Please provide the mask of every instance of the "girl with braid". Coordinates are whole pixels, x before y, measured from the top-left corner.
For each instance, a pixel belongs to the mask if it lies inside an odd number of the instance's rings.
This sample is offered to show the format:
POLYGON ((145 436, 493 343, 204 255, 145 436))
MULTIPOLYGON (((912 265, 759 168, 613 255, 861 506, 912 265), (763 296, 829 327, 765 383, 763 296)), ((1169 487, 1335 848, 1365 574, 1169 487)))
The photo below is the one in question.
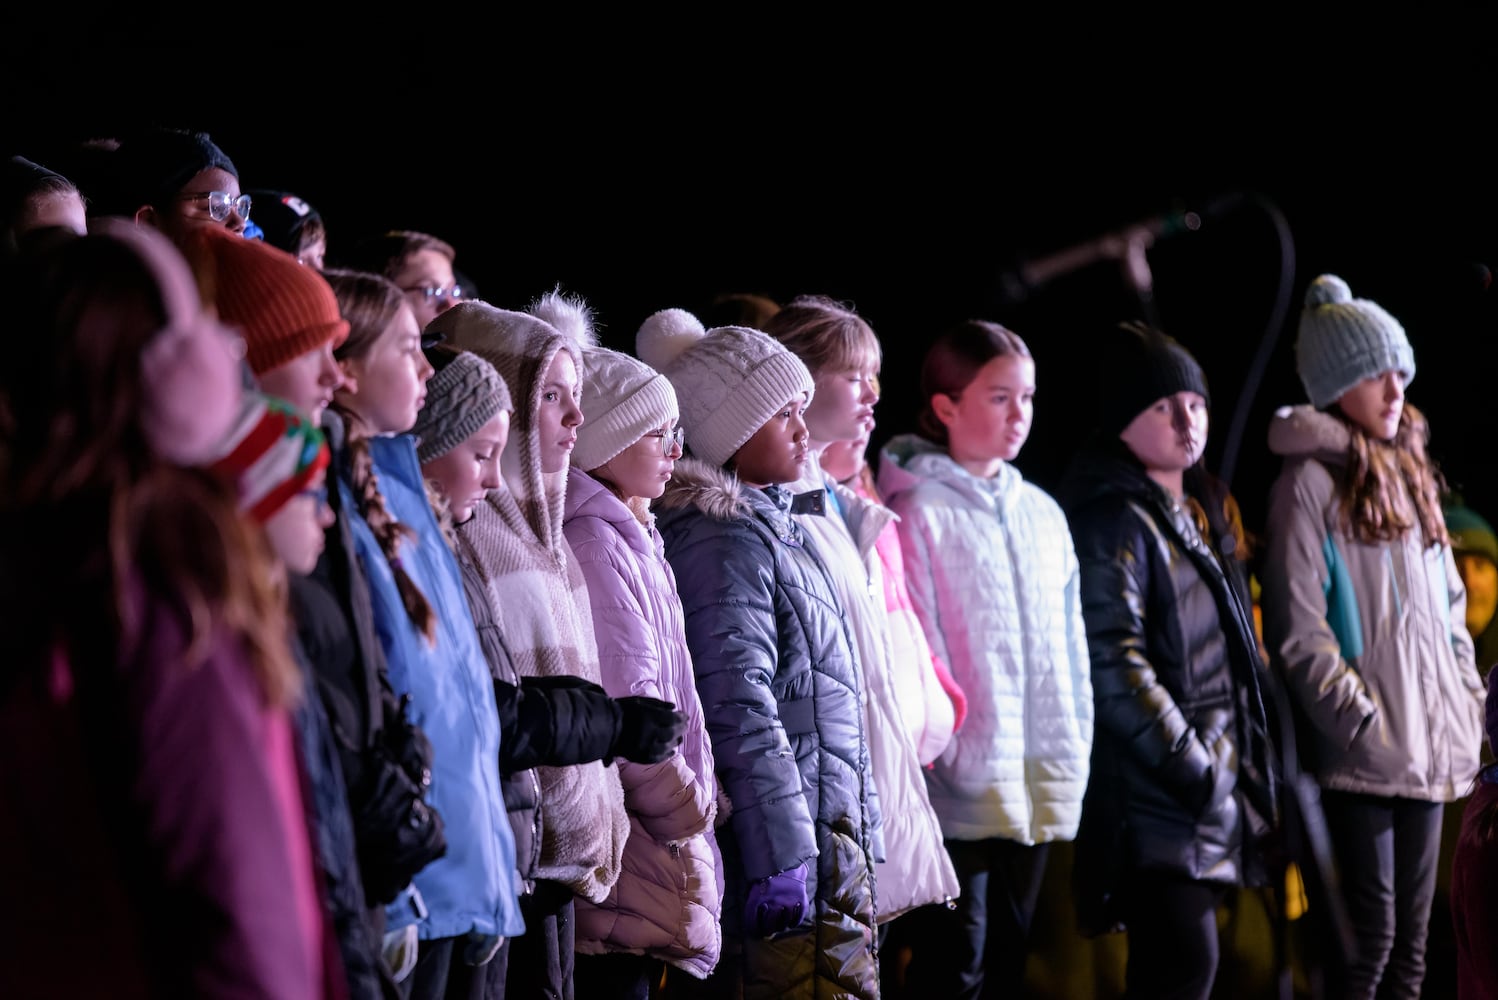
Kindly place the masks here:
POLYGON ((489 963, 504 938, 524 930, 517 903, 514 844, 499 784, 500 727, 489 673, 466 602, 460 573, 428 503, 413 438, 406 433, 415 424, 432 370, 422 352, 415 317, 399 288, 378 275, 337 270, 326 273, 351 332, 334 353, 345 377, 331 408, 346 424, 346 449, 336 471, 345 509, 353 512, 355 548, 369 578, 376 628, 388 662, 390 680, 397 693, 410 698, 411 717, 432 742, 430 797, 446 826, 447 854, 420 871, 413 881, 421 900, 399 899, 387 910, 387 940, 414 923, 420 941, 409 997, 482 997, 488 989, 489 963))

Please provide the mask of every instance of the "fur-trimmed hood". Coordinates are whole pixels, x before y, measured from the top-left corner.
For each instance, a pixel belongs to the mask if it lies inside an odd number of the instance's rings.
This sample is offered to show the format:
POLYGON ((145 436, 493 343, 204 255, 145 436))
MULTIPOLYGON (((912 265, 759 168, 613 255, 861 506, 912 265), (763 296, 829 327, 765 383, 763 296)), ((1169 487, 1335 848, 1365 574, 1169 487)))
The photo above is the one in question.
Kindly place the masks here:
POLYGON ((744 488, 736 475, 723 468, 710 465, 698 459, 684 457, 677 461, 672 475, 663 494, 656 502, 653 509, 658 513, 679 509, 694 508, 717 520, 726 521, 748 516, 751 512, 750 504, 744 495, 744 488))
POLYGON ((1268 446, 1273 453, 1286 457, 1312 457, 1327 464, 1344 465, 1351 443, 1351 433, 1347 426, 1335 416, 1318 410, 1309 405, 1283 406, 1272 417, 1268 433, 1268 446))

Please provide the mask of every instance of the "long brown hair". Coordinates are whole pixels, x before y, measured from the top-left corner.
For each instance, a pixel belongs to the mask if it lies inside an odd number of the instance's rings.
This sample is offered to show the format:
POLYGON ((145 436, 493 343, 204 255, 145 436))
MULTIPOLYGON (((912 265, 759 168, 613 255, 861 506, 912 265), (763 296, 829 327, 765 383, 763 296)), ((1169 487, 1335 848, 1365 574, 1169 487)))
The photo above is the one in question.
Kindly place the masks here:
POLYGON ((1423 413, 1406 402, 1393 440, 1379 441, 1335 407, 1327 411, 1342 420, 1352 435, 1341 485, 1340 522, 1350 536, 1367 543, 1394 541, 1418 526, 1427 546, 1445 545, 1449 540, 1439 499, 1445 490, 1445 479, 1427 451, 1429 427, 1423 413))
POLYGON ((99 233, 55 239, 31 247, 12 262, 5 278, 12 337, 5 392, 11 415, 7 429, 9 457, 0 491, 1 616, 16 616, 0 626, 25 652, 13 661, 31 670, 49 662, 50 650, 62 644, 74 658, 115 658, 142 638, 142 588, 179 616, 188 642, 186 665, 196 667, 225 633, 242 641, 269 705, 290 705, 300 693, 299 672, 288 647, 289 624, 284 603, 271 584, 273 564, 263 540, 239 510, 232 486, 206 471, 172 466, 154 455, 142 425, 148 402, 141 353, 170 321, 157 269, 176 252, 156 233, 121 234, 106 226, 99 233))
POLYGON ((1007 356, 1032 357, 1028 346, 1018 334, 995 322, 983 320, 967 320, 950 327, 930 345, 924 358, 920 378, 922 408, 917 419, 917 430, 920 435, 946 449, 949 444, 947 429, 930 405, 933 395, 944 394, 955 399, 973 380, 981 369, 996 357, 1007 356))
MULTIPOLYGON (((335 400, 333 406, 344 417, 348 425, 347 446, 349 452, 351 484, 360 515, 368 525, 387 560, 409 619, 430 643, 436 640, 436 615, 430 603, 403 566, 398 552, 402 540, 416 541, 416 532, 409 526, 398 521, 390 511, 380 488, 369 446, 369 431, 361 418, 335 400)), ((339 361, 366 356, 395 319, 404 301, 403 293, 388 279, 374 273, 332 268, 323 272, 335 292, 342 315, 350 324, 349 336, 334 352, 339 361)))

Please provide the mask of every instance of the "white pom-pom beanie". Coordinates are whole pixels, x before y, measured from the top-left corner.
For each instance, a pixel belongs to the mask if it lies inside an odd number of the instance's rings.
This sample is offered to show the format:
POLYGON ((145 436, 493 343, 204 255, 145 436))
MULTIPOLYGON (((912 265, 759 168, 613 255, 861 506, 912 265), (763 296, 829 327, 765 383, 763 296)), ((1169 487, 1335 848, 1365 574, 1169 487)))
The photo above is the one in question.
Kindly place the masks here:
POLYGON ((577 429, 577 439, 571 459, 573 465, 585 471, 597 469, 638 441, 645 433, 679 417, 677 396, 669 380, 640 360, 618 351, 596 347, 583 350, 583 387, 581 407, 585 420, 577 429))
POLYGON ((1403 373, 1407 384, 1415 375, 1414 353, 1400 322, 1371 300, 1353 298, 1348 284, 1336 275, 1322 274, 1309 285, 1295 347, 1297 370, 1310 401, 1318 410, 1330 406, 1358 382, 1393 369, 1403 373))
POLYGON ((670 380, 679 401, 686 446, 696 458, 715 466, 723 467, 746 442, 792 399, 804 393, 809 401, 815 384, 803 362, 768 334, 742 327, 728 326, 705 330, 698 318, 681 309, 666 309, 647 318, 636 335, 636 354, 670 380))

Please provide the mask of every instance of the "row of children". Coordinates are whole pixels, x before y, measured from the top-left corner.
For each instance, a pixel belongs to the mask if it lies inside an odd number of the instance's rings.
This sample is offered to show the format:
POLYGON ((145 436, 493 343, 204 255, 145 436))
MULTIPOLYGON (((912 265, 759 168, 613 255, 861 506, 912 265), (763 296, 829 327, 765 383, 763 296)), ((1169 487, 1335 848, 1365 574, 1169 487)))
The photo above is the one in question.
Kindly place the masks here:
POLYGON ((1019 989, 1048 845, 1078 837, 1078 896, 1087 930, 1128 928, 1130 993, 1208 996, 1217 970, 1217 908, 1228 886, 1270 882, 1278 857, 1277 725, 1264 689, 1283 681, 1303 722, 1359 936, 1348 991, 1420 982, 1442 802, 1463 795, 1477 768, 1481 696, 1421 417, 1402 402, 1414 359, 1398 321, 1330 275, 1310 287, 1297 360, 1312 405, 1277 415, 1270 444, 1286 457, 1262 565, 1268 671, 1247 595, 1249 549, 1230 494, 1202 468, 1210 398, 1202 369, 1178 343, 1148 327, 1121 330, 1104 418, 1052 500, 1013 467, 1032 421, 1036 367, 1022 338, 990 321, 964 322, 934 340, 921 369, 921 424, 865 463, 882 351, 870 326, 844 304, 798 298, 753 330, 664 309, 641 325, 635 357, 594 344, 586 305, 555 293, 518 312, 462 298, 439 240, 367 270, 328 269, 243 236, 249 211, 230 162, 202 136, 175 140, 182 165, 123 222, 90 218, 87 235, 30 237, 9 271, 25 349, 5 384, 7 606, 24 651, 7 696, 7 754, 40 766, 16 851, 58 915, 35 923, 22 980, 43 994, 99 971, 68 963, 51 932, 81 900, 102 896, 134 931, 111 942, 110 988, 166 982, 214 995, 259 982, 267 995, 878 995, 911 982, 942 997, 1019 989), (58 893, 51 863, 91 849, 99 860, 58 893), (914 959, 896 978, 885 958, 904 942, 914 959), (239 385, 236 345, 257 388, 239 385))

